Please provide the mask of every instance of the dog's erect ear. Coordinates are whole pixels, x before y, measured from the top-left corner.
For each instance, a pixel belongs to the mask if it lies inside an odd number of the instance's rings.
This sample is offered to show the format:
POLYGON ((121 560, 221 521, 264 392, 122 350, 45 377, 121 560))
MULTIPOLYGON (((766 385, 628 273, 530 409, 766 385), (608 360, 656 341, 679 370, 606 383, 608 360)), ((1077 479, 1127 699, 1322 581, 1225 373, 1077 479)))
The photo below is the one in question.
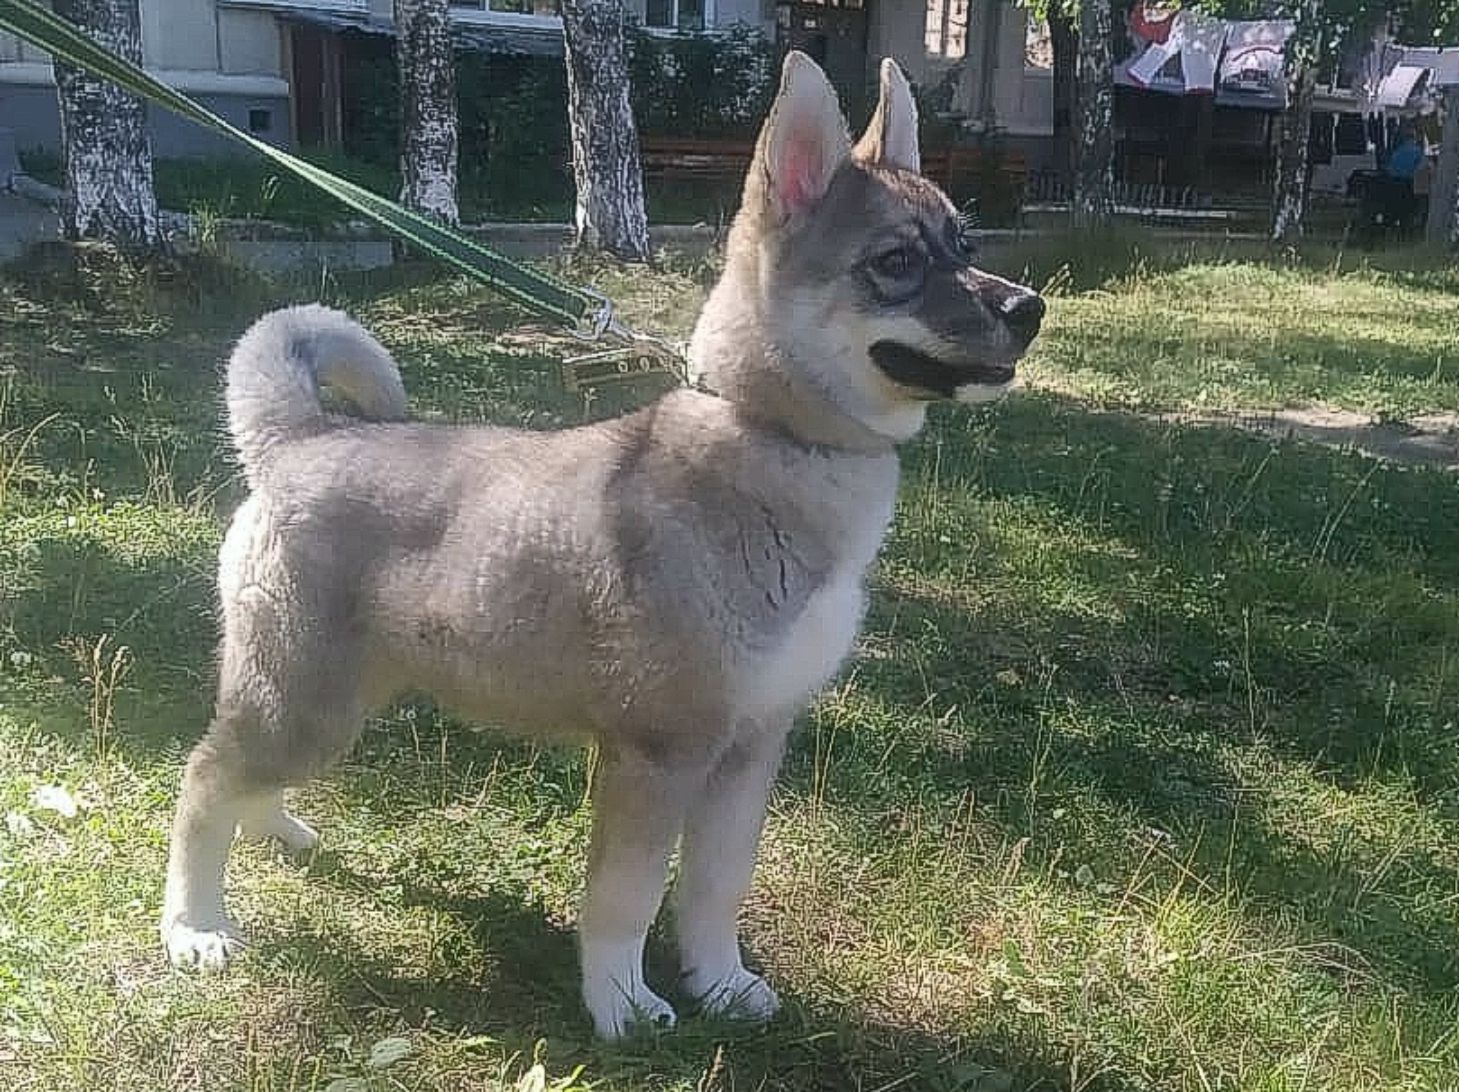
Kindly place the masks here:
POLYGON ((778 213, 785 216, 807 210, 823 197, 837 168, 850 154, 850 141, 836 94, 818 65, 799 50, 786 55, 779 92, 761 136, 757 153, 757 167, 765 181, 767 198, 778 213))
POLYGON ((920 174, 920 160, 917 108, 909 85, 899 66, 890 58, 885 58, 880 66, 880 93, 878 106, 855 150, 857 158, 866 163, 879 164, 920 174))

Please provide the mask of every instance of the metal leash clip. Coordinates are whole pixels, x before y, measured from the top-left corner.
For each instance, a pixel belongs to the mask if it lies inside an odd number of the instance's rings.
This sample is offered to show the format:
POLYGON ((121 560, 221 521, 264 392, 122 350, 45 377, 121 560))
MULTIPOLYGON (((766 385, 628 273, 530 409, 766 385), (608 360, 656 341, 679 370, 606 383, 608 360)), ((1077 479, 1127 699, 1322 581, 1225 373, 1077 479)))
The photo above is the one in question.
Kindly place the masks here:
POLYGON ((687 383, 687 365, 684 355, 666 340, 635 332, 616 318, 612 302, 596 292, 584 290, 597 304, 596 309, 585 316, 572 336, 584 342, 598 342, 610 337, 622 344, 566 358, 562 362, 563 383, 568 391, 577 392, 610 384, 661 375, 669 376, 682 383, 687 383))

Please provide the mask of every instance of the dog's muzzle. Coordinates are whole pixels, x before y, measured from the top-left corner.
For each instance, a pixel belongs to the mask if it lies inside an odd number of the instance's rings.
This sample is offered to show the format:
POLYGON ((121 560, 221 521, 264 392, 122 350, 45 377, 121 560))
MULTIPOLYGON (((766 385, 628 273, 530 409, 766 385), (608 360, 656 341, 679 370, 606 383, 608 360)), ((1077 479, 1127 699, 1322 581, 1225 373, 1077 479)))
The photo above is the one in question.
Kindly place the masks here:
POLYGON ((1033 292, 1024 291, 1006 298, 999 307, 1000 317, 1023 348, 1027 348, 1038 334, 1046 310, 1046 306, 1041 296, 1033 292))
POLYGON ((1014 379, 1015 371, 1013 363, 959 362, 944 360, 897 342, 879 340, 868 350, 873 363, 890 379, 901 386, 933 398, 953 398, 961 388, 971 386, 1004 387, 1014 379))

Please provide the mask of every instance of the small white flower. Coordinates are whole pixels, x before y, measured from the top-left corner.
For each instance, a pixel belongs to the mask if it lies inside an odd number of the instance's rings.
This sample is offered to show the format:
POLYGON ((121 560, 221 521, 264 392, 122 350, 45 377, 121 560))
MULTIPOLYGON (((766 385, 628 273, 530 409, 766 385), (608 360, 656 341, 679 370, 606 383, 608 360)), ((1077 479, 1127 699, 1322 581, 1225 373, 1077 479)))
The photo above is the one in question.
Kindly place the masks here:
POLYGON ((35 829, 34 823, 24 814, 12 811, 6 814, 5 821, 6 829, 11 836, 17 838, 25 838, 33 834, 35 829))
POLYGON ((68 819, 75 818, 79 813, 79 805, 70 792, 61 786, 48 786, 38 787, 32 794, 32 805, 43 810, 53 811, 68 819))
POLYGON ((9 657, 9 661, 12 667, 19 669, 23 669, 29 666, 34 659, 30 653, 23 651, 13 651, 9 657))

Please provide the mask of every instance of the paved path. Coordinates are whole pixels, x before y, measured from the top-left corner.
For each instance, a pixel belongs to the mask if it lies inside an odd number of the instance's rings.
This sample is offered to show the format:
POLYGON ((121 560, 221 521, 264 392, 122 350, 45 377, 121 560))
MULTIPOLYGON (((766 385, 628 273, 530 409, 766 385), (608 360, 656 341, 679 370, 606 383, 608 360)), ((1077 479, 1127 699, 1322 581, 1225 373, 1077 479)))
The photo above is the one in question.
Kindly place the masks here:
POLYGON ((1421 415, 1402 422, 1384 420, 1356 412, 1331 409, 1288 409, 1262 412, 1194 413, 1169 413, 1148 415, 1150 419, 1189 426, 1234 428, 1276 439, 1296 439, 1331 447, 1354 450, 1381 461, 1459 472, 1459 413, 1444 412, 1421 415))
POLYGON ((0 188, 0 262, 8 261, 16 257, 33 243, 60 238, 60 228, 56 213, 46 205, 0 188))

